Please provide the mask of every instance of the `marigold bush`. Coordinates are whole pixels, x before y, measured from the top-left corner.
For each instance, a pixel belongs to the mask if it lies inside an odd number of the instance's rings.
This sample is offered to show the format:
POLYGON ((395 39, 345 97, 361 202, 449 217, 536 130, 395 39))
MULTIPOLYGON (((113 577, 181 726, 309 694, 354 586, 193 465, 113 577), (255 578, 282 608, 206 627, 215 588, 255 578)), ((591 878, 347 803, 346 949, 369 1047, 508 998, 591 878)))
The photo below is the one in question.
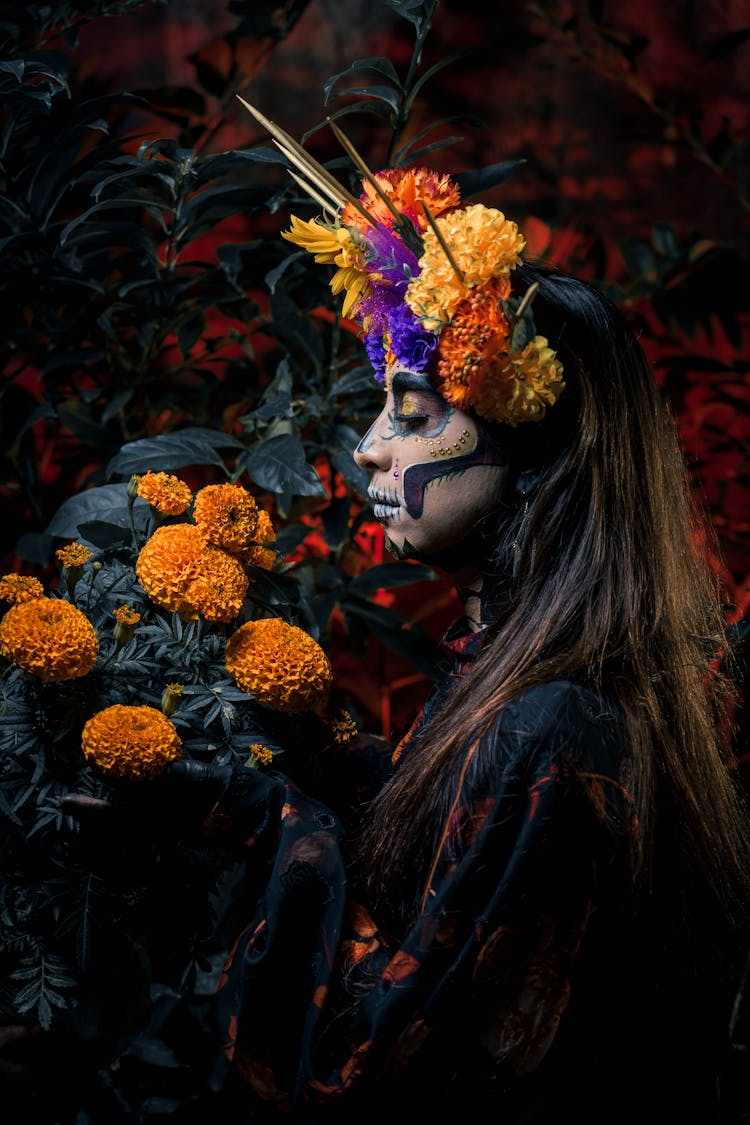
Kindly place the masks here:
POLYGON ((182 743, 175 727, 163 713, 153 707, 115 704, 97 713, 83 726, 82 747, 85 757, 110 776, 123 779, 140 780, 154 777, 162 773, 169 763, 179 757, 182 751, 182 743))
POLYGON ((11 606, 0 624, 0 654, 28 673, 44 681, 66 681, 86 675, 95 664, 98 652, 98 641, 95 629, 86 616, 70 602, 46 597, 40 597, 11 606))
POLYGON ((324 705, 328 698, 332 680, 332 668, 327 656, 314 639, 301 629, 278 618, 267 618, 246 623, 238 628, 228 640, 225 655, 226 667, 240 688, 263 704, 284 711, 309 711, 324 705))

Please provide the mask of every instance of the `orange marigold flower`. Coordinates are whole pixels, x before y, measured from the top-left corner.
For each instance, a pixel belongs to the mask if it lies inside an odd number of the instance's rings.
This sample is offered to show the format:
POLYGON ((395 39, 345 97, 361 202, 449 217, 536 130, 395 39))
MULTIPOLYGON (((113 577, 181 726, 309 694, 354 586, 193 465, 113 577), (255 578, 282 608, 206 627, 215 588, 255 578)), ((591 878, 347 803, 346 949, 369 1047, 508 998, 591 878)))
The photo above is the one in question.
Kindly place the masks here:
POLYGON ((205 486, 196 494, 194 510, 195 523, 210 542, 229 551, 241 551, 255 538, 258 523, 258 507, 252 495, 241 485, 227 483, 205 486))
POLYGON ((174 516, 183 514, 189 506, 192 500, 192 492, 188 485, 178 477, 164 472, 155 472, 149 471, 139 478, 137 484, 137 495, 146 501, 161 514, 174 516))
POLYGON ((506 354, 509 343, 509 324, 498 302, 510 295, 510 283, 507 277, 497 277, 470 291, 457 307, 452 323, 440 335, 439 359, 436 369, 438 389, 442 396, 453 405, 464 410, 473 404, 475 389, 482 372, 493 364, 498 353, 506 354))
MULTIPOLYGON (((391 200, 397 211, 407 216, 421 233, 429 228, 421 203, 425 202, 433 216, 441 215, 460 206, 461 199, 459 186, 449 177, 421 167, 409 169, 400 168, 387 170, 376 173, 375 178, 384 194, 391 200)), ((394 226, 394 217, 370 183, 363 180, 363 192, 359 198, 368 214, 389 230, 394 226)), ((342 209, 341 220, 345 227, 354 227, 367 234, 370 226, 350 203, 342 209)))
POLYGON ((507 423, 512 425, 544 417, 547 406, 554 404, 565 386, 562 376, 563 367, 545 337, 538 335, 519 352, 496 358, 496 370, 489 363, 483 373, 472 401, 475 411, 490 421, 507 423))
POLYGON ((335 742, 341 744, 348 742, 357 734, 357 726, 348 711, 340 709, 333 718, 331 725, 333 737, 335 742))
POLYGON ((100 769, 114 777, 138 780, 154 777, 163 772, 167 765, 181 754, 182 742, 174 726, 164 714, 153 707, 116 704, 98 712, 87 721, 82 731, 82 747, 84 755, 100 769))
POLYGON ((187 597, 187 589, 200 575, 206 549, 206 540, 198 528, 191 524, 174 524, 158 528, 141 549, 136 564, 136 573, 138 580, 152 601, 171 612, 175 612, 186 618, 195 618, 197 614, 195 608, 187 597))
POLYGON ((273 760, 273 753, 270 748, 260 743, 250 745, 249 750, 252 757, 252 765, 265 766, 272 764, 273 760))
POLYGON ((44 587, 40 580, 34 577, 21 575, 17 573, 9 573, 0 578, 0 600, 6 601, 12 605, 30 601, 44 596, 44 587))
POLYGON ((267 618, 246 623, 238 628, 228 640, 226 648, 226 667, 241 689, 254 697, 261 703, 281 711, 312 710, 326 702, 331 687, 332 671, 329 660, 317 642, 303 630, 278 618, 267 618))
POLYGON ((61 600, 42 597, 11 606, 0 624, 0 654, 28 673, 44 681, 66 681, 86 675, 95 664, 98 652, 98 642, 96 632, 87 617, 71 603, 61 600))
POLYGON ((239 612, 245 597, 249 583, 249 579, 238 559, 220 548, 207 543, 202 558, 201 573, 187 585, 185 592, 186 599, 192 607, 208 620, 232 621, 239 612))
POLYGON ((244 562, 266 570, 272 570, 277 558, 277 552, 266 545, 274 542, 276 537, 270 517, 264 509, 260 509, 258 513, 258 523, 255 535, 256 541, 242 551, 238 553, 238 557, 244 562))
POLYGON ((424 235, 424 252, 419 262, 420 272, 409 284, 405 296, 406 302, 428 331, 438 331, 450 322, 457 307, 466 296, 467 291, 494 278, 505 275, 520 262, 525 241, 516 224, 508 219, 498 210, 475 204, 438 219, 437 225, 461 272, 463 280, 459 279, 434 232, 430 229, 424 235))
POLYGON ((127 626, 135 626, 141 619, 141 614, 128 605, 124 604, 113 611, 113 615, 119 624, 127 626))
POLYGON ((72 570, 82 567, 93 555, 92 551, 84 545, 78 542, 73 542, 59 549, 55 553, 57 558, 61 565, 67 569, 72 570))
POLYGON ((191 524, 176 524, 158 528, 141 550, 136 565, 136 576, 150 598, 157 604, 188 619, 197 617, 198 613, 212 620, 231 621, 237 616, 247 591, 249 580, 239 561, 231 555, 207 542, 199 528, 191 524))

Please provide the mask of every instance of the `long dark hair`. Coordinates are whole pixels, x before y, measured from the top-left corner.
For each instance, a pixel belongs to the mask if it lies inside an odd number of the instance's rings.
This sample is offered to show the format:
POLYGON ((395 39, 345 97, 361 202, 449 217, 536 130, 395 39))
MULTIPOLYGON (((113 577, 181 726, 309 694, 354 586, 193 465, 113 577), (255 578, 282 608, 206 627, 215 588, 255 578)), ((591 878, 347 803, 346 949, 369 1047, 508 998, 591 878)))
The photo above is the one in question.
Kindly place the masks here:
MULTIPOLYGON (((543 421, 495 431, 508 454, 516 483, 516 502, 503 507, 492 525, 493 617, 481 654, 458 687, 449 707, 428 722, 417 744, 366 813, 361 843, 362 879, 386 929, 402 930, 418 911, 426 875, 444 829, 468 742, 477 738, 512 698, 540 682, 581 677, 618 704, 627 721, 634 759, 633 789, 639 823, 637 882, 648 896, 669 887, 677 901, 688 872, 705 903, 740 912, 748 878, 743 800, 729 768, 729 750, 723 741, 732 704, 732 686, 719 658, 726 650, 725 626, 719 590, 697 540, 710 534, 694 506, 675 428, 642 349, 621 314, 597 289, 563 273, 526 265, 514 273, 523 287, 540 282, 534 305, 537 330, 547 336, 564 364, 566 389, 543 421)), ((478 759, 476 770, 491 768, 478 759)))

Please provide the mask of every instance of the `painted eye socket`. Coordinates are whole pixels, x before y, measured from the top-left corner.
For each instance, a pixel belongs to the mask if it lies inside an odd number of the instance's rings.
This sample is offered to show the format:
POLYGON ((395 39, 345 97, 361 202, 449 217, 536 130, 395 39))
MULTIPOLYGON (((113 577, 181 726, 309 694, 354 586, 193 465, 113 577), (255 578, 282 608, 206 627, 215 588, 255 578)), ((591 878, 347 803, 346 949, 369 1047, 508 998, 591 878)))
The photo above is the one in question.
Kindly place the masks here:
POLYGON ((417 430, 423 426, 428 420, 427 414, 410 414, 396 413, 393 420, 401 427, 409 431, 417 430))

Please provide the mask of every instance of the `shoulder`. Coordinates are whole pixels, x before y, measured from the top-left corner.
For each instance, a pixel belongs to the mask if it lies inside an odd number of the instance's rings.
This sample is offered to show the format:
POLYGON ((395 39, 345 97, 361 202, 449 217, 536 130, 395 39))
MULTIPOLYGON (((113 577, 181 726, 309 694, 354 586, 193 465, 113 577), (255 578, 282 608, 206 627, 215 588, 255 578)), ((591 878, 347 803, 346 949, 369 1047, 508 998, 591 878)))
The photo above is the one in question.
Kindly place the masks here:
POLYGON ((575 771, 589 770, 621 776, 630 757, 628 732, 624 715, 614 704, 592 689, 571 680, 556 680, 535 686, 516 697, 497 714, 488 734, 504 751, 502 757, 525 761, 528 767, 544 765, 553 760, 561 767, 567 767, 575 771))

